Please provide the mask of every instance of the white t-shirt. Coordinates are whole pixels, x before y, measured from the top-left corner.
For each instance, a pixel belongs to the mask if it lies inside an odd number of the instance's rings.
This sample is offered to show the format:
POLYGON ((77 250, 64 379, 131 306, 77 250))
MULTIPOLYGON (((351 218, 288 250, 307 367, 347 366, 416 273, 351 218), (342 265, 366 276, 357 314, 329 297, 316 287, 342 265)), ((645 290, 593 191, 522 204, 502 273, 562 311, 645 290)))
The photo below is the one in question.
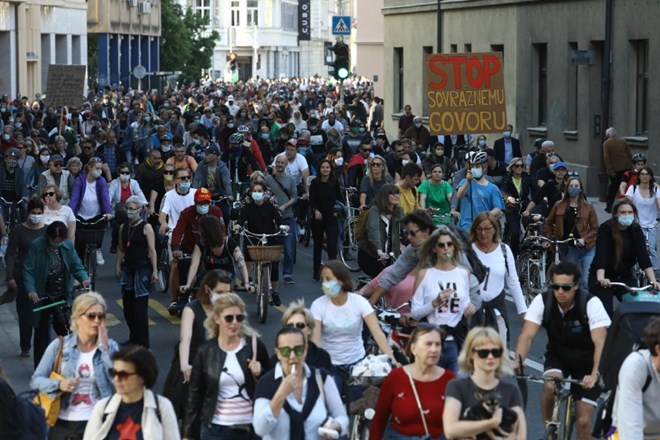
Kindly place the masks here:
POLYGON ((76 364, 76 376, 80 378, 78 384, 70 396, 69 405, 66 409, 61 409, 58 418, 70 421, 86 421, 90 419, 96 401, 94 397, 99 394, 94 392, 95 382, 95 374, 93 362, 93 357, 97 349, 95 349, 87 353, 80 353, 79 357, 76 364))
POLYGON ((252 424, 252 402, 247 392, 244 373, 239 364, 236 353, 244 347, 245 342, 242 339, 237 348, 226 353, 226 360, 219 379, 219 386, 215 412, 211 423, 215 424, 228 426, 240 424, 252 424))
POLYGON ((101 213, 100 205, 100 201, 96 189, 96 181, 91 183, 85 180, 85 184, 86 184, 82 200, 79 208, 78 215, 85 220, 89 220, 101 213))
MULTIPOLYGON (((308 168, 307 160, 301 154, 296 154, 296 158, 292 161, 288 161, 285 170, 285 174, 292 176, 295 179, 296 185, 302 183, 302 172, 308 168)), ((275 162, 277 158, 281 156, 285 156, 284 152, 279 154, 273 161, 272 166, 275 167, 275 162)))
MULTIPOLYGON (((482 252, 474 242, 472 248, 483 265, 489 268, 488 274, 484 281, 479 285, 481 298, 485 301, 489 301, 497 297, 502 291, 506 287, 515 302, 518 314, 526 313, 527 307, 523 295, 517 272, 513 253, 508 245, 505 244, 507 253, 508 274, 507 271, 507 266, 504 261, 504 257, 500 244, 492 251, 488 253, 482 252)), ((500 314, 497 310, 495 314, 500 314)))
MULTIPOLYGON (((587 316, 589 320, 589 326, 590 330, 610 326, 611 320, 599 298, 593 296, 587 303, 587 316)), ((530 304, 524 319, 539 325, 542 325, 544 310, 545 307, 542 294, 535 296, 530 304)), ((557 305, 560 311, 563 315, 561 308, 557 305)))
POLYGON ((451 327, 457 326, 461 320, 465 309, 470 303, 469 295, 470 289, 469 274, 467 270, 461 267, 457 267, 449 271, 442 271, 432 267, 427 269, 423 279, 413 296, 411 306, 411 316, 416 320, 426 318, 429 323, 436 325, 447 325, 451 327), (436 299, 439 293, 446 289, 453 289, 454 292, 447 303, 438 309, 433 308, 432 301, 436 299))
POLYGON ((655 190, 655 194, 650 197, 643 197, 638 187, 631 185, 626 192, 626 196, 631 198, 638 211, 639 224, 643 227, 652 227, 655 221, 658 216, 657 199, 660 199, 660 189, 655 190))
POLYGON ((346 303, 340 306, 333 304, 329 298, 325 295, 316 299, 312 304, 310 310, 315 320, 321 322, 321 345, 330 355, 333 365, 347 365, 355 363, 364 358, 365 354, 362 338, 363 319, 374 312, 373 308, 365 298, 360 295, 348 292, 346 303))
POLYGON ((50 210, 46 205, 44 208, 43 220, 45 225, 49 225, 56 221, 60 221, 68 226, 68 222, 75 222, 75 215, 70 207, 62 204, 58 210, 50 210))
POLYGON ((168 227, 173 230, 175 227, 182 211, 186 208, 194 204, 194 196, 196 189, 192 187, 187 194, 183 195, 177 193, 175 188, 165 193, 162 205, 161 212, 164 213, 168 216, 168 227))

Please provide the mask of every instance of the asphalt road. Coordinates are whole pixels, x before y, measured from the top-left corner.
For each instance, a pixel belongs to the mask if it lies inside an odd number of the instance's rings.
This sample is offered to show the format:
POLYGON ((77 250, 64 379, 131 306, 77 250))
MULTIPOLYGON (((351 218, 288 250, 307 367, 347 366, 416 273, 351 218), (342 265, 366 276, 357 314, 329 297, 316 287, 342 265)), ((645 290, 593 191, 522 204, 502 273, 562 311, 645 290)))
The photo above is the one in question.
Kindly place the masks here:
MULTIPOLYGON (((308 306, 321 294, 320 283, 312 280, 312 248, 299 245, 297 259, 294 271, 295 285, 280 285, 280 293, 283 305, 277 308, 270 307, 267 323, 257 324, 255 296, 243 292, 239 293, 247 305, 249 313, 248 319, 252 326, 260 332, 264 342, 272 355, 274 344, 274 336, 279 328, 282 314, 289 302, 302 297, 308 306)), ((159 376, 155 390, 161 393, 172 359, 175 345, 179 337, 179 319, 168 315, 167 306, 170 301, 168 295, 157 291, 152 294, 149 303, 150 333, 151 348, 156 355, 159 368, 159 376)), ((17 391, 29 390, 29 380, 33 370, 32 359, 19 358, 18 334, 15 313, 15 304, 11 303, 0 307, 0 358, 11 383, 17 391)), ((119 342, 128 340, 128 330, 125 324, 121 303, 121 292, 114 275, 115 256, 109 253, 109 232, 107 232, 104 247, 105 265, 99 268, 97 280, 98 291, 103 294, 108 303, 108 324, 110 337, 119 342)), ((530 382, 528 388, 529 404, 526 412, 528 427, 528 438, 533 439, 542 437, 543 429, 539 408, 541 385, 530 382)), ((545 335, 539 334, 533 344, 527 369, 528 372, 537 372, 542 365, 542 357, 545 345, 545 335)), ((511 319, 511 339, 509 346, 513 350, 521 327, 521 320, 517 317, 514 304, 508 301, 508 312, 511 319)))

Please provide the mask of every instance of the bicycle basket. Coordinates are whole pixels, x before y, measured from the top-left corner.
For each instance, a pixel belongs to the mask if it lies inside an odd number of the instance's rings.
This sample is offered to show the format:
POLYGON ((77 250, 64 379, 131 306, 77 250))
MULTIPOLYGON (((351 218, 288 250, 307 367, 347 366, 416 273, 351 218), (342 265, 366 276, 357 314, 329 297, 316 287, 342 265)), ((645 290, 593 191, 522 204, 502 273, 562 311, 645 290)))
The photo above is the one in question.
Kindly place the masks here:
POLYGON ((92 244, 96 244, 101 242, 104 236, 105 229, 76 229, 76 241, 82 245, 92 244))
POLYGON ((248 245, 247 249, 249 256, 252 261, 265 261, 270 262, 279 261, 281 257, 282 251, 282 245, 270 246, 253 246, 248 245))

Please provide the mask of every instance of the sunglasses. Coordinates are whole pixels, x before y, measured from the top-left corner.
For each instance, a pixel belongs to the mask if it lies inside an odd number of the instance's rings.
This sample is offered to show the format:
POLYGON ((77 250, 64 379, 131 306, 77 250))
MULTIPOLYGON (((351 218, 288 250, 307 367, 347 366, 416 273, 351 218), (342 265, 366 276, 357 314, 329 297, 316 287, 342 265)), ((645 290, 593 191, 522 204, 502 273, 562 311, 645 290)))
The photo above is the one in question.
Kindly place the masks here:
POLYGON ((364 149, 363 147, 362 151, 365 152, 370 152, 373 150, 370 148, 364 149))
POLYGON ((125 381, 128 377, 139 374, 136 372, 129 372, 113 369, 115 368, 109 368, 108 370, 108 374, 109 374, 111 378, 116 378, 120 381, 125 381))
POLYGON ((48 197, 46 196, 53 197, 57 194, 54 192, 45 192, 43 195, 43 197, 48 197))
POLYGON ((56 167, 61 167, 62 165, 62 163, 60 162, 53 162, 52 165, 54 165, 56 167))
POLYGON ((234 320, 239 323, 243 322, 245 318, 245 315, 241 314, 237 314, 239 315, 225 315, 223 318, 226 323, 230 323, 234 322, 234 320))
POLYGON ((521 164, 515 164, 511 166, 514 168, 521 168, 524 166, 521 164))
POLYGON ((294 347, 282 346, 284 347, 279 347, 277 348, 281 355, 288 358, 291 354, 292 352, 298 357, 303 355, 305 350, 305 346, 303 345, 298 345, 294 347))
POLYGON ((301 330, 302 330, 306 328, 306 323, 302 322, 298 322, 296 323, 288 323, 287 326, 288 327, 292 328, 295 327, 301 330))
POLYGON ((173 175, 174 173, 173 169, 172 171, 170 171, 167 170, 162 173, 165 175, 173 175))
POLYGON ((560 289, 566 292, 571 290, 575 285, 575 283, 565 284, 560 284, 552 283, 548 286, 553 290, 558 290, 560 289))
POLYGON ((499 358, 502 356, 503 352, 503 348, 498 348, 494 349, 473 349, 472 351, 476 353, 477 353, 478 357, 482 359, 485 359, 489 357, 487 356, 491 355, 495 358, 499 358))
POLYGON ((416 235, 420 230, 421 229, 416 229, 418 230, 410 230, 406 231, 406 235, 410 237, 415 237, 416 235))
POLYGON ((94 312, 90 312, 83 315, 90 321, 93 321, 97 319, 97 318, 101 321, 105 320, 106 316, 106 312, 97 312, 99 313, 94 312))
POLYGON ((190 176, 179 176, 178 179, 182 180, 187 181, 191 179, 190 176))
POLYGON ((453 247, 453 242, 437 242, 436 245, 436 247, 441 248, 449 248, 453 247))
POLYGON ((118 173, 121 175, 128 175, 132 174, 128 171, 122 171, 118 173))
POLYGON ((383 164, 379 162, 375 162, 371 164, 373 165, 371 166, 376 167, 383 167, 383 164))

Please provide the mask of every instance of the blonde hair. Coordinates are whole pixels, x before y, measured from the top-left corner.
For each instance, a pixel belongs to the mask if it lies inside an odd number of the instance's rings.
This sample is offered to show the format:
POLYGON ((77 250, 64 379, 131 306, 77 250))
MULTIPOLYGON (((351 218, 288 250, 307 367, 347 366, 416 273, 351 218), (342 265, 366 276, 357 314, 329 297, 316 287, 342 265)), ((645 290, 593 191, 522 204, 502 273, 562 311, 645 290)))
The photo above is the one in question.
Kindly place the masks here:
POLYGON ((314 318, 309 309, 306 309, 304 299, 298 299, 298 300, 291 302, 282 317, 281 323, 282 327, 285 327, 288 321, 292 316, 296 314, 300 314, 304 316, 305 322, 308 327, 313 330, 315 326, 315 322, 314 318))
POLYGON ((83 315, 92 307, 96 305, 101 305, 105 311, 107 307, 106 301, 100 293, 92 291, 93 292, 87 292, 80 295, 74 300, 72 307, 72 316, 70 328, 73 333, 77 332, 78 328, 77 322, 77 318, 83 315))
POLYGON ((247 324, 246 306, 242 299, 236 294, 231 292, 223 294, 214 302, 213 313, 203 322, 207 330, 207 339, 213 339, 218 338, 220 331, 220 327, 216 320, 226 309, 233 307, 237 307, 241 309, 241 313, 245 315, 245 319, 241 324, 240 337, 259 336, 259 334, 247 324))
POLYGON ((458 358, 460 370, 472 374, 474 371, 474 362, 472 356, 474 347, 490 344, 495 345, 503 349, 503 353, 500 359, 499 365, 496 372, 496 376, 500 377, 507 374, 512 374, 513 370, 511 361, 508 354, 506 346, 499 333, 494 329, 490 327, 475 327, 468 333, 458 358))
POLYGON ((251 184, 252 183, 259 182, 264 182, 265 180, 265 176, 263 172, 257 170, 257 171, 252 172, 249 179, 251 184))

